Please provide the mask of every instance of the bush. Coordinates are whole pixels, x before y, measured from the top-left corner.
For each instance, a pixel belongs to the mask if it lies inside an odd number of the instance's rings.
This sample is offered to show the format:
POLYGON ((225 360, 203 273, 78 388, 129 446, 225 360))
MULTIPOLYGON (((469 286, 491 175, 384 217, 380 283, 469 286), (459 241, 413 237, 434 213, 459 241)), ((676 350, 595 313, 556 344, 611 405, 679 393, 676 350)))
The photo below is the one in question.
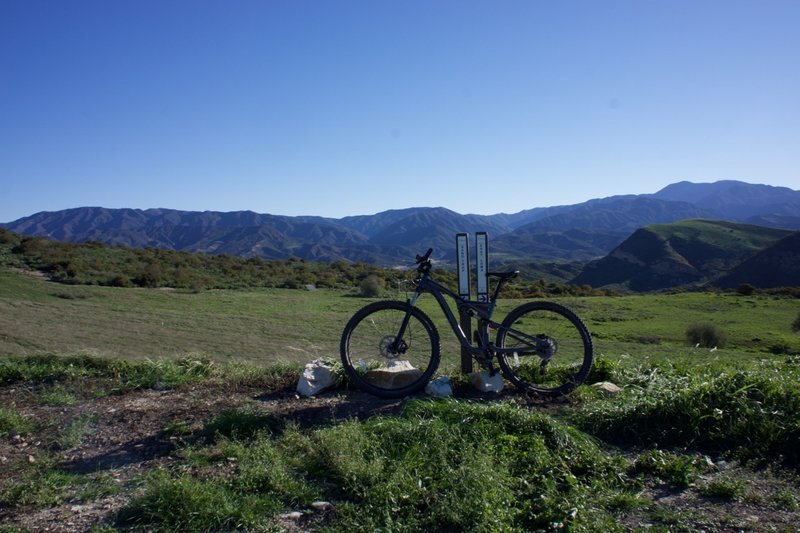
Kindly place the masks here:
POLYGON ((0 228, 0 244, 3 244, 15 246, 19 244, 21 240, 20 236, 7 230, 0 228))
POLYGON ((364 297, 378 297, 383 293, 384 285, 384 281, 374 274, 370 274, 360 283, 360 295, 364 297))
POLYGON ((750 284, 746 283, 742 283, 737 287, 736 292, 741 295, 748 296, 753 295, 755 291, 755 287, 750 284))
POLYGON ((800 332, 800 314, 799 312, 797 317, 794 321, 791 326, 792 331, 795 332, 800 332))
POLYGON ((129 287, 133 285, 129 277, 125 275, 118 275, 110 280, 110 285, 116 287, 129 287))
POLYGON ((714 324, 707 323, 690 325, 687 329, 686 336, 689 343, 702 347, 708 348, 725 346, 727 339, 727 335, 714 324))

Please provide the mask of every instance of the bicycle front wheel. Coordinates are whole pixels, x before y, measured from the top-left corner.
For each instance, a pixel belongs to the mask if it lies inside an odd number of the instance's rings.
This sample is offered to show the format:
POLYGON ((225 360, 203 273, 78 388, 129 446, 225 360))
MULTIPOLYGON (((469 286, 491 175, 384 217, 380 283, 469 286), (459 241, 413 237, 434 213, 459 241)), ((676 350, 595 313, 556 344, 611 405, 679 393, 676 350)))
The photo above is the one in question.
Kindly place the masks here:
POLYGON ((504 320, 497 334, 496 347, 514 350, 498 351, 498 361, 505 376, 520 389, 543 395, 552 396, 567 394, 587 378, 593 362, 593 350, 591 336, 580 318, 567 308, 553 302, 530 302, 513 309, 504 320))
POLYGON ((418 309, 400 301, 380 301, 363 307, 350 319, 343 332, 340 345, 341 360, 348 377, 361 389, 380 397, 399 398, 412 394, 424 387, 438 367, 440 356, 439 335, 431 319, 418 309), (407 313, 409 313, 408 323, 402 338, 397 337, 407 313))

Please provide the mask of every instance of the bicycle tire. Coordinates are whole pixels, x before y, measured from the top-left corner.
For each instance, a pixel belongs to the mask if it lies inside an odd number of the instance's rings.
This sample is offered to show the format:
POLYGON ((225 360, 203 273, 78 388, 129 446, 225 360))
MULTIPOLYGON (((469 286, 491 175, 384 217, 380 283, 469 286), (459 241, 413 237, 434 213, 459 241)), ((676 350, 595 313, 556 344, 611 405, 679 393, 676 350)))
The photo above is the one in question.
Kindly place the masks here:
POLYGON ((405 347, 403 353, 391 354, 388 348, 394 340, 408 309, 408 303, 386 299, 367 305, 355 313, 344 328, 340 344, 340 353, 343 366, 350 380, 361 390, 382 398, 399 398, 413 394, 424 387, 438 368, 440 357, 439 334, 432 320, 418 308, 411 308, 411 313, 404 337, 405 347))
POLYGON ((594 357, 591 335, 581 319, 573 312, 560 304, 539 301, 525 303, 511 311, 503 321, 496 337, 496 346, 500 348, 520 348, 519 352, 496 354, 503 373, 509 381, 522 390, 546 396, 557 396, 567 394, 584 381, 591 370, 594 357), (514 338, 514 330, 527 334, 526 340, 514 338))

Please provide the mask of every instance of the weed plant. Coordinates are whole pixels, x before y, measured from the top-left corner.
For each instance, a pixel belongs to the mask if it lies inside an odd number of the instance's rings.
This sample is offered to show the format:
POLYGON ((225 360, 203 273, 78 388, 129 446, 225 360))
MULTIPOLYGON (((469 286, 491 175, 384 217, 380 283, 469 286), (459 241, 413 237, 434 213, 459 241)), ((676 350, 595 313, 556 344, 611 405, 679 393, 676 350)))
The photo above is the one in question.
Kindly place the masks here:
POLYGON ((20 413, 17 409, 15 403, 5 407, 0 407, 0 438, 12 435, 24 435, 34 430, 35 425, 29 418, 20 413))
POLYGON ((60 505, 66 502, 80 503, 95 500, 104 496, 119 492, 120 488, 110 474, 101 472, 82 475, 63 471, 57 467, 54 458, 47 456, 41 456, 24 471, 20 479, 3 489, 0 493, 0 502, 7 505, 28 505, 38 507, 44 507, 60 505))
POLYGON ((710 466, 704 457, 675 453, 659 449, 652 449, 639 454, 631 468, 631 475, 640 475, 653 477, 666 481, 679 488, 686 488, 693 484, 700 474, 709 470, 710 466))
POLYGON ((778 461, 794 468, 800 468, 800 370, 792 357, 781 361, 761 362, 746 370, 736 370, 721 365, 690 370, 666 367, 641 368, 627 372, 624 394, 613 399, 585 404, 573 416, 578 427, 607 440, 659 447, 688 447, 715 453, 728 452, 741 459, 771 462, 778 461))
POLYGON ((78 446, 83 442, 85 438, 92 434, 94 425, 97 417, 93 413, 88 413, 80 416, 69 422, 58 434, 54 443, 59 449, 68 449, 78 446))

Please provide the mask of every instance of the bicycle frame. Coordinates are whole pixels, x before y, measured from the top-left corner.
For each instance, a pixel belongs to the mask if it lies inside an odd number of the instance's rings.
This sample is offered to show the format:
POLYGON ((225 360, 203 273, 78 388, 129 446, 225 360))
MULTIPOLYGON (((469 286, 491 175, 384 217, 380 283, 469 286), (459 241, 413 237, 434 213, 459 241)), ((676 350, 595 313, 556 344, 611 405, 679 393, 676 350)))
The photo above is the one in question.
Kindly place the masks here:
MULTIPOLYGON (((489 362, 496 352, 507 354, 517 352, 527 353, 519 347, 509 348, 499 348, 490 343, 488 331, 490 328, 496 330, 502 329, 502 325, 492 320, 498 295, 507 278, 500 277, 488 304, 467 300, 462 297, 447 287, 432 279, 428 272, 424 272, 417 282, 416 288, 411 298, 407 300, 408 310, 401 325, 396 338, 396 342, 401 343, 411 315, 411 309, 415 306, 418 299, 423 293, 430 293, 437 302, 462 347, 475 357, 489 362), (460 324, 450 307, 445 297, 449 297, 455 302, 459 315, 463 310, 473 319, 477 319, 478 325, 479 342, 477 346, 473 345, 462 329, 460 324)), ((530 344, 531 348, 530 353, 537 353, 536 346, 537 341, 536 337, 508 328, 506 334, 530 344)))

